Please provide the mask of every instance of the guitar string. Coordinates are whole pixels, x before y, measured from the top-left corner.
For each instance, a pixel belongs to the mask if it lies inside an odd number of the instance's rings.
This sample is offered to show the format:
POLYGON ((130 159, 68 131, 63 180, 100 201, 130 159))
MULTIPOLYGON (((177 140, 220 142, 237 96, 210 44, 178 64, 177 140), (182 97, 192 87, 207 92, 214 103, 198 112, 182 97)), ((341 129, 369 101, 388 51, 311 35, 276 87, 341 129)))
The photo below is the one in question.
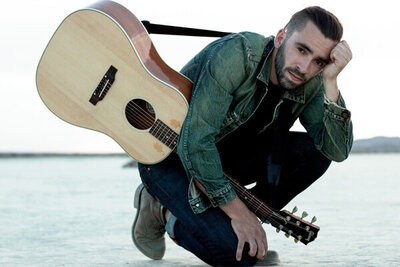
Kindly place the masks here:
MULTIPOLYGON (((268 214, 263 215, 270 220, 278 224, 276 220, 272 219, 274 217, 282 220, 282 216, 275 215, 275 213, 272 209, 265 205, 259 200, 256 201, 262 204, 253 203, 253 199, 256 197, 241 185, 237 183, 234 187, 247 197, 247 201, 250 207, 251 207, 255 210, 254 212, 260 211, 268 214)), ((133 107, 128 106, 130 118, 138 118, 137 122, 142 123, 141 126, 147 126, 146 123, 153 124, 154 118, 141 107, 137 104, 133 102, 133 107), (141 116, 133 116, 136 114, 136 110, 141 116), (145 120, 141 120, 141 118, 145 120)), ((170 130, 162 125, 160 128, 164 133, 167 129, 167 134, 170 130)), ((296 224, 290 221, 286 222, 294 225, 294 226, 298 227, 296 224)), ((236 182, 231 178, 229 179, 234 183, 236 182)))
MULTIPOLYGON (((154 118, 143 110, 140 106, 135 103, 132 103, 133 107, 128 107, 127 114, 128 112, 127 117, 131 119, 134 118, 140 118, 140 116, 134 116, 136 115, 136 111, 134 110, 137 110, 139 115, 143 115, 147 116, 146 121, 139 120, 135 120, 135 122, 139 122, 138 125, 144 129, 146 129, 150 128, 148 124, 152 125, 153 123, 154 125, 155 118, 154 118)), ((171 144, 176 145, 177 141, 176 139, 177 139, 178 134, 176 133, 172 130, 167 127, 169 126, 166 126, 162 125, 158 127, 157 131, 152 134, 157 137, 159 137, 160 133, 160 129, 161 130, 161 134, 165 134, 164 135, 160 140, 161 141, 166 145, 171 148, 171 144)))
MULTIPOLYGON (((251 197, 251 198, 248 202, 250 206, 255 209, 261 206, 263 208, 259 210, 261 210, 269 212, 269 214, 265 216, 270 218, 273 217, 277 218, 281 220, 283 219, 286 220, 283 215, 275 215, 275 211, 270 208, 260 200, 247 189, 245 188, 241 185, 235 180, 228 175, 225 176, 227 176, 229 180, 231 180, 234 187, 248 198, 251 197), (253 201, 255 201, 261 204, 258 204, 253 201)), ((292 224, 297 227, 298 227, 296 224, 291 221, 287 221, 287 222, 292 224)))
MULTIPOLYGON (((166 125, 162 123, 158 123, 158 127, 154 128, 155 132, 151 134, 157 137, 161 137, 159 140, 169 147, 173 144, 176 145, 177 139, 178 134, 176 133, 172 130, 166 125)), ((136 115, 136 110, 138 114, 148 116, 143 118, 148 120, 147 121, 137 120, 135 120, 135 122, 139 122, 140 126, 142 126, 144 129, 149 128, 147 124, 154 124, 154 118, 145 111, 138 105, 134 103, 133 102, 133 107, 127 107, 130 109, 127 112, 129 116, 127 117, 132 118, 131 114, 132 115, 136 115)), ((138 118, 138 115, 133 117, 138 118)))
MULTIPOLYGON (((141 122, 142 122, 141 126, 145 126, 142 128, 150 128, 145 124, 147 123, 151 125, 154 124, 155 119, 144 110, 143 110, 138 104, 134 103, 131 105, 135 106, 132 108, 128 106, 130 112, 128 117, 131 119, 133 118, 137 118, 137 116, 132 116, 130 115, 135 115, 135 107, 137 107, 136 110, 148 121, 141 121, 136 120, 134 121, 141 122)), ((168 126, 160 124, 162 125, 157 128, 157 130, 155 127, 156 132, 154 132, 155 137, 159 137, 160 133, 165 135, 164 136, 161 140, 165 139, 170 140, 170 143, 164 143, 168 146, 170 146, 175 141, 177 134, 172 130, 168 128, 168 126), (173 137, 172 139, 170 138, 173 137)))
MULTIPOLYGON (((289 233, 289 231, 292 231, 290 234, 294 237, 299 240, 301 235, 297 233, 296 228, 299 228, 309 233, 310 231, 304 228, 292 221, 289 221, 281 215, 275 215, 275 211, 270 211, 273 213, 267 215, 263 214, 263 216, 268 218, 263 218, 268 220, 272 223, 275 223, 276 225, 272 225, 273 226, 289 234, 289 233), (286 221, 286 225, 289 225, 294 226, 290 229, 290 228, 279 223, 274 219, 274 217, 279 219, 280 220, 284 220, 286 221), (281 225, 282 227, 283 228, 278 227, 277 225, 281 225)), ((253 198, 258 198, 255 196, 246 189, 242 188, 240 184, 234 180, 232 181, 232 178, 229 178, 233 183, 235 183, 234 187, 239 191, 243 193, 248 196, 250 196, 253 198)), ((262 204, 258 205, 255 203, 255 205, 252 204, 251 199, 248 203, 249 206, 254 209, 259 207, 261 206, 266 206, 260 210, 271 210, 264 203, 259 200, 257 201, 261 203, 262 204)), ((295 217, 294 219, 298 221, 295 217)))

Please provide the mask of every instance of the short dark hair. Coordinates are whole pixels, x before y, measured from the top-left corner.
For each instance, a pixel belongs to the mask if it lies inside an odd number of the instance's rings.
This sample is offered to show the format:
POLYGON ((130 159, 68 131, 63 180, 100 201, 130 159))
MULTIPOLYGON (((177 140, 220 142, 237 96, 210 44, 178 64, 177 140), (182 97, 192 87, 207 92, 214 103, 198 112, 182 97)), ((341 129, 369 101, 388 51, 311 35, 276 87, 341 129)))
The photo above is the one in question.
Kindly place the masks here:
POLYGON ((337 17, 330 12, 318 6, 312 6, 299 11, 293 15, 288 23, 285 27, 287 37, 290 37, 293 33, 297 31, 301 31, 306 25, 310 21, 312 21, 326 38, 328 38, 334 41, 340 41, 342 37, 343 33, 343 28, 340 22, 337 17))

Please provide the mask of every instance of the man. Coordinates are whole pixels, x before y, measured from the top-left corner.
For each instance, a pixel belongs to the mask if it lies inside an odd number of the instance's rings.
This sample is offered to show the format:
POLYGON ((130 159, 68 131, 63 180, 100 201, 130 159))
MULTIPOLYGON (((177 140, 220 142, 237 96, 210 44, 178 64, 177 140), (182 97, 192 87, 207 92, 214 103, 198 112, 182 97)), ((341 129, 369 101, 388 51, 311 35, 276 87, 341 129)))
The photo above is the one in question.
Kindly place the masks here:
POLYGON ((133 242, 149 258, 162 259, 165 250, 164 229, 177 244, 190 251, 210 265, 236 265, 249 266, 257 263, 275 263, 279 261, 277 253, 268 251, 266 235, 260 222, 255 215, 239 198, 224 174, 223 169, 244 184, 257 183, 252 191, 271 206, 280 209, 321 176, 328 168, 331 160, 342 161, 348 157, 353 141, 351 118, 337 85, 337 76, 353 57, 347 42, 342 41, 342 26, 334 15, 319 7, 309 7, 294 14, 288 24, 274 36, 266 38, 257 34, 247 32, 229 35, 210 44, 197 55, 183 68, 182 73, 193 81, 192 97, 188 113, 181 132, 177 148, 178 156, 173 154, 161 163, 150 165, 139 164, 139 169, 143 184, 136 191, 135 206, 138 210, 132 230, 133 242), (286 120, 289 126, 293 124, 298 117, 308 133, 296 133, 279 130, 279 123, 286 120))

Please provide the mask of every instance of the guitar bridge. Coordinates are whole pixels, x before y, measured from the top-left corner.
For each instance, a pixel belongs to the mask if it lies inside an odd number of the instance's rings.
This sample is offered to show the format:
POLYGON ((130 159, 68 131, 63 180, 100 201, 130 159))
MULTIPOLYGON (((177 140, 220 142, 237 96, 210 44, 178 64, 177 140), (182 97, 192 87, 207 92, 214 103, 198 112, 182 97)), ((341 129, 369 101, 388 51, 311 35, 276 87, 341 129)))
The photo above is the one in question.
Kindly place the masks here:
POLYGON ((104 98, 113 83, 115 79, 115 75, 117 71, 115 67, 111 65, 110 67, 99 83, 97 87, 94 91, 89 101, 91 104, 95 105, 104 98))

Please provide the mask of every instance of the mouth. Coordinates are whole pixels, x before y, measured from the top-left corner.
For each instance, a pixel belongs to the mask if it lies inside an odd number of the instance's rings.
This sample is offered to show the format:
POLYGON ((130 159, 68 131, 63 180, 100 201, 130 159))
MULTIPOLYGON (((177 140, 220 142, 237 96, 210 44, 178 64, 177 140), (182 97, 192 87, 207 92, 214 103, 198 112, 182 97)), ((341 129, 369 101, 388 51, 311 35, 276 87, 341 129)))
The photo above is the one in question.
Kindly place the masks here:
POLYGON ((289 75, 289 78, 293 81, 297 83, 300 83, 304 81, 301 77, 292 72, 288 70, 287 71, 289 75))

